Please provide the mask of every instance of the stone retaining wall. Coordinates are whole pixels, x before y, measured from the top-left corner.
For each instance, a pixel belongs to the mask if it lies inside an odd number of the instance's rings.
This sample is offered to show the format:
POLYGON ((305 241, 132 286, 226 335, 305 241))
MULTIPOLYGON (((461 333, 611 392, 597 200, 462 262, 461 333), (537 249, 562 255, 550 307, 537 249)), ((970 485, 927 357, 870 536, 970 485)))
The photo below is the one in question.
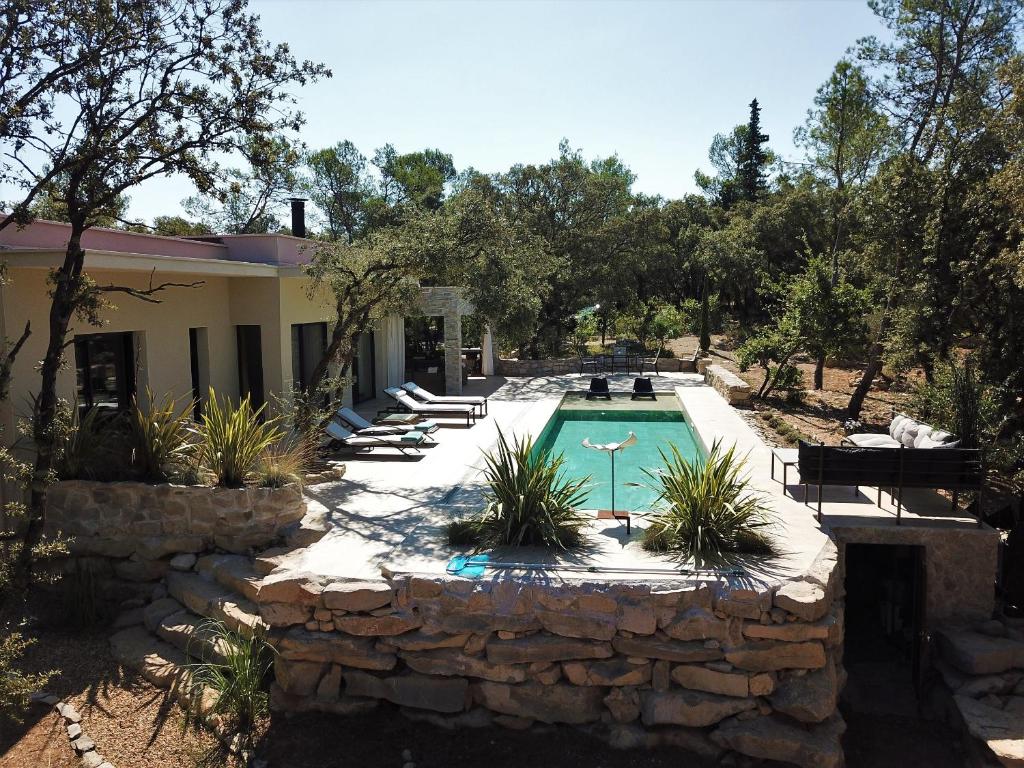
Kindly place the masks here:
POLYGON ((239 553, 272 543, 286 527, 301 520, 306 510, 305 500, 299 487, 236 489, 170 485, 152 485, 135 482, 101 482, 74 480, 57 483, 47 492, 47 533, 62 532, 73 537, 72 555, 129 558, 134 562, 157 561, 171 554, 201 552, 215 547, 239 553))
MULTIPOLYGON (((571 358, 553 358, 534 360, 524 360, 500 358, 496 363, 496 375, 509 377, 555 375, 560 375, 580 372, 580 362, 578 357, 571 358)), ((659 372, 694 372, 695 368, 692 360, 687 358, 660 358, 658 364, 659 372)), ((648 370, 645 366, 645 373, 653 373, 653 366, 648 370)))
POLYGON ((410 714, 445 726, 498 724, 521 729, 535 722, 580 725, 620 747, 674 745, 716 758, 729 751, 816 768, 840 767, 843 724, 835 706, 845 675, 841 665, 843 626, 835 547, 830 540, 806 575, 766 590, 736 583, 736 577, 670 584, 558 581, 504 573, 479 579, 395 574, 378 581, 339 581, 306 573, 276 571, 265 578, 256 597, 263 617, 270 625, 277 650, 272 705, 279 710, 355 712, 389 701, 410 714))
POLYGON ((730 405, 745 404, 751 399, 751 387, 739 376, 720 365, 707 365, 704 372, 705 382, 721 394, 730 405))

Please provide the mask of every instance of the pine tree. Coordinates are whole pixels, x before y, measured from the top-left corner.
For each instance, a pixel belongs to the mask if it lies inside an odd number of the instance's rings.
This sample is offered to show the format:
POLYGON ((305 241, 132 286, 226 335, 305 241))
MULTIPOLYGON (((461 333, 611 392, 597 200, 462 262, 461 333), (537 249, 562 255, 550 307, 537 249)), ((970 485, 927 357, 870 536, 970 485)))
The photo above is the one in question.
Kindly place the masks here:
POLYGON ((750 104, 750 115, 738 166, 738 177, 742 198, 752 202, 758 199, 765 189, 766 185, 768 157, 766 150, 762 146, 770 139, 768 135, 761 133, 760 122, 760 107, 756 97, 750 104))

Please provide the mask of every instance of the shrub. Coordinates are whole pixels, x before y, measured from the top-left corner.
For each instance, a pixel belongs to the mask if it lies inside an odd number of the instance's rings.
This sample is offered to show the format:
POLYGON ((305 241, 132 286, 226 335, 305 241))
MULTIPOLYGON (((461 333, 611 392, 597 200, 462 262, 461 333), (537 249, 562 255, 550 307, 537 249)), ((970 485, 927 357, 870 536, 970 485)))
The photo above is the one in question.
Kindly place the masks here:
POLYGON ((262 487, 278 488, 294 483, 302 485, 303 476, 315 456, 315 446, 309 439, 297 437, 282 438, 282 439, 265 449, 259 459, 255 473, 258 485, 262 487))
POLYGON ((254 472, 263 453, 283 437, 275 420, 259 421, 263 406, 253 411, 249 397, 244 397, 236 408, 227 396, 220 401, 211 386, 199 431, 199 450, 203 466, 216 477, 219 485, 227 487, 240 487, 254 472))
POLYGON ((760 496, 750 490, 747 479, 742 476, 743 461, 736 456, 734 446, 724 452, 716 441, 705 463, 687 461, 674 445, 670 445, 670 454, 661 453, 664 464, 664 470, 644 470, 652 482, 650 487, 658 493, 644 536, 643 545, 647 550, 677 553, 693 559, 697 567, 726 564, 742 554, 771 554, 774 549, 765 529, 771 524, 760 496))
POLYGON ((196 401, 190 400, 180 409, 177 401, 167 396, 160 405, 156 404, 151 391, 146 394, 151 405, 148 413, 144 412, 137 402, 133 403, 131 420, 133 443, 132 452, 133 466, 145 482, 161 483, 180 476, 192 463, 190 459, 193 452, 191 416, 196 401))
POLYGON ((966 448, 976 448, 995 437, 998 408, 998 392, 981 381, 973 361, 969 358, 958 364, 954 362, 937 366, 935 371, 934 382, 922 384, 914 394, 911 409, 916 415, 935 426, 951 432, 960 439, 960 446, 966 448))
POLYGON ((77 406, 61 406, 56 428, 61 432, 56 444, 57 454, 56 470, 59 479, 113 480, 127 478, 129 440, 123 417, 93 407, 82 414, 77 406))
POLYGON ((535 453, 532 438, 516 439, 511 445, 499 430, 498 444, 493 452, 484 453, 484 475, 490 490, 485 496, 485 508, 477 518, 450 523, 448 530, 448 541, 455 546, 474 545, 479 549, 505 545, 538 546, 554 549, 568 549, 581 545, 584 539, 583 530, 589 520, 577 511, 586 496, 585 487, 591 478, 576 481, 567 479, 563 470, 564 458, 560 455, 552 458, 546 451, 535 453))
POLYGON ((215 693, 216 700, 208 714, 219 714, 229 718, 238 732, 244 736, 250 735, 253 723, 268 712, 268 678, 273 661, 274 650, 261 631, 254 630, 246 635, 229 630, 222 622, 207 620, 198 626, 193 637, 202 638, 202 646, 198 651, 191 643, 186 649, 189 655, 199 658, 198 662, 190 664, 189 715, 194 716, 203 701, 204 690, 209 689, 215 693))
POLYGON ((28 647, 34 643, 35 639, 27 639, 18 632, 0 634, 0 723, 9 720, 20 723, 22 719, 22 712, 28 707, 30 694, 42 689, 57 672, 52 671, 36 674, 26 674, 15 667, 17 663, 28 647))

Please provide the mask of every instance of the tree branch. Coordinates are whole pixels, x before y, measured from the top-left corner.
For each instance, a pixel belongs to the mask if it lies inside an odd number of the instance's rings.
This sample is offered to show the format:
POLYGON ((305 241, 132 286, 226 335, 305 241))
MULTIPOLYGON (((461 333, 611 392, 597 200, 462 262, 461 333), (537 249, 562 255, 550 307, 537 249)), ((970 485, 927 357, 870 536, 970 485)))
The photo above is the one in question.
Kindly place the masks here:
POLYGON ((119 285, 113 285, 95 286, 94 290, 107 293, 114 292, 121 292, 143 301, 156 304, 163 303, 161 299, 153 297, 158 293, 167 289, 176 287, 183 288, 196 288, 204 285, 205 281, 201 280, 188 283, 166 282, 154 285, 153 280, 156 271, 155 267, 151 273, 148 287, 143 289, 119 285))

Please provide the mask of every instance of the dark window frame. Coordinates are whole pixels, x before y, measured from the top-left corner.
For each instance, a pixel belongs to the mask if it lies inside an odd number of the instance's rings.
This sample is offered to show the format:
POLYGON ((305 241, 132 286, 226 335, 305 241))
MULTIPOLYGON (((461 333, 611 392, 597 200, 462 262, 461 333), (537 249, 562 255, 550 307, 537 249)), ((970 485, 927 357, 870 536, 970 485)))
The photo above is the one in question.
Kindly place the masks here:
POLYGON ((76 375, 81 378, 81 387, 76 381, 76 394, 79 400, 78 406, 84 412, 97 406, 90 370, 92 366, 93 346, 98 343, 109 342, 119 345, 121 349, 115 349, 115 379, 117 384, 117 401, 116 412, 125 411, 131 407, 137 392, 137 381, 135 365, 135 347, 134 332, 127 331, 87 334, 77 334, 74 339, 76 375))

